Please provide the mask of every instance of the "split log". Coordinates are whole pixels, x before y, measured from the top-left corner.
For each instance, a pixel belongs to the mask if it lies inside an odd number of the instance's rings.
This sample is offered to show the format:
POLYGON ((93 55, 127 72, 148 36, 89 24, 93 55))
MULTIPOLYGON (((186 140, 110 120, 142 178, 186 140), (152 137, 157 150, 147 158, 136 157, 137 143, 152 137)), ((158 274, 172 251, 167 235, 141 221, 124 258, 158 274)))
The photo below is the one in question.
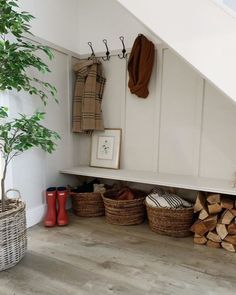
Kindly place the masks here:
POLYGON ((206 219, 202 221, 201 220, 197 220, 193 225, 192 224, 191 231, 201 236, 205 236, 203 235, 207 233, 207 232, 212 231, 214 230, 217 224, 217 215, 213 215, 206 218, 206 219))
POLYGON ((216 215, 211 215, 203 221, 205 226, 207 227, 208 231, 212 231, 216 228, 217 222, 217 220, 218 216, 216 215))
POLYGON ((220 194, 199 192, 197 196, 196 201, 194 207, 194 213, 198 212, 198 220, 192 225, 191 229, 194 233, 194 244, 204 245, 205 244, 209 247, 216 248, 220 248, 222 247, 227 250, 232 252, 236 252, 236 201, 229 196, 221 196, 220 194))
POLYGON ((207 240, 208 239, 204 236, 200 237, 194 237, 194 243, 197 244, 202 245, 206 244, 207 240))
POLYGON ((219 235, 222 240, 224 240, 224 238, 228 235, 228 231, 225 224, 217 224, 216 229, 217 234, 219 235))
POLYGON ((227 209, 233 209, 234 207, 234 201, 231 199, 227 197, 221 197, 221 207, 227 209))
POLYGON ((202 220, 206 219, 209 215, 209 214, 205 205, 204 204, 204 208, 200 211, 198 218, 201 220, 202 220))
POLYGON ((221 244, 218 242, 214 242, 210 240, 208 240, 206 244, 208 247, 215 248, 221 248, 221 244))
POLYGON ((220 194, 210 194, 209 196, 208 194, 207 200, 209 204, 213 204, 220 203, 220 194))
POLYGON ((201 236, 205 236, 203 235, 209 231, 207 226, 205 225, 203 221, 197 220, 192 226, 190 230, 195 233, 201 236))
POLYGON ((236 223, 234 222, 230 224, 227 229, 229 234, 234 235, 236 235, 236 223))
POLYGON ((236 246, 236 235, 227 235, 227 237, 225 237, 224 241, 228 242, 236 246))
POLYGON ((214 204, 208 205, 208 210, 210 214, 214 214, 218 213, 222 211, 222 208, 220 204, 216 203, 214 204))
POLYGON ((203 209, 206 202, 206 200, 205 196, 203 192, 198 192, 196 200, 194 207, 194 213, 201 211, 203 209))
POLYGON ((208 239, 214 242, 216 242, 220 243, 221 241, 221 239, 219 235, 215 232, 208 232, 207 237, 206 235, 207 239, 208 239))
POLYGON ((236 209, 231 209, 230 211, 236 218, 236 209))
POLYGON ((234 218, 234 216, 231 212, 230 210, 225 210, 222 215, 220 221, 220 223, 224 224, 228 224, 227 225, 231 223, 231 222, 234 218))
POLYGON ((228 242, 223 241, 221 244, 222 248, 226 249, 228 251, 232 252, 236 252, 236 248, 235 245, 232 244, 228 242))

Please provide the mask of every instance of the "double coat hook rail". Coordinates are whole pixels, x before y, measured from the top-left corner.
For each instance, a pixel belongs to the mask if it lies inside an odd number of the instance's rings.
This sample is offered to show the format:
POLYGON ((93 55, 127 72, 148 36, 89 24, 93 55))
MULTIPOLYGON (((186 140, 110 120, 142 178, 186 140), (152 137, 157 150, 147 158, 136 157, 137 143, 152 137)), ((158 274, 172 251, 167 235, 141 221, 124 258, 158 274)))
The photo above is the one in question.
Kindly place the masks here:
MULTIPOLYGON (((100 57, 105 61, 109 61, 111 56, 115 56, 116 55, 121 59, 126 59, 127 55, 127 50, 125 46, 124 39, 123 35, 122 37, 121 35, 119 38, 122 44, 122 50, 121 54, 116 51, 112 51, 112 53, 109 51, 107 39, 103 39, 103 43, 104 43, 106 50, 105 55, 104 57, 104 53, 97 54, 95 55, 93 47, 92 42, 88 42, 89 48, 90 46, 91 54, 89 57, 89 59, 95 57, 100 57)), ((130 50, 129 51, 130 53, 130 50)))

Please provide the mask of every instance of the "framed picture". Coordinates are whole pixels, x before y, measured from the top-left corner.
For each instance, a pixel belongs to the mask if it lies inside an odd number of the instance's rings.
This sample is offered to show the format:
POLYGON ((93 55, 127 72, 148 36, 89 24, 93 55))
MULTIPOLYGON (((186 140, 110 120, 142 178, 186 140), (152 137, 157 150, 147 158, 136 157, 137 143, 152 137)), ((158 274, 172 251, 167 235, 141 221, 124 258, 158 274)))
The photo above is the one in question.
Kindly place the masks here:
POLYGON ((104 131, 94 132, 93 131, 92 138, 91 153, 91 157, 90 166, 98 167, 107 168, 119 169, 120 159, 121 136, 121 129, 105 129, 104 131))

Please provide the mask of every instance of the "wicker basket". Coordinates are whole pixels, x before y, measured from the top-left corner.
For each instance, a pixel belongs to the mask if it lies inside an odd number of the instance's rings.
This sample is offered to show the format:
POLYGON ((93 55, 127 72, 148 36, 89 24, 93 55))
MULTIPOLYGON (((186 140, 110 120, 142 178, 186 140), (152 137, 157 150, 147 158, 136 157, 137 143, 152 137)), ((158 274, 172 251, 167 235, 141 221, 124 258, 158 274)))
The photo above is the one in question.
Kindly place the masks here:
MULTIPOLYGON (((19 199, 6 199, 6 211, 2 212, 0 211, 0 271, 5 270, 14 266, 23 258, 26 252, 27 248, 27 238, 26 223, 25 204, 19 199)), ((1 207, 1 201, 0 203, 0 209, 1 207)))
POLYGON ((94 192, 88 193, 75 193, 71 192, 70 194, 72 199, 72 207, 75 214, 81 217, 93 217, 104 216, 105 214, 105 210, 103 200, 101 194, 102 193, 92 193, 94 192))
POLYGON ((166 235, 174 237, 185 237, 191 235, 190 228, 193 223, 193 212, 194 214, 193 208, 183 208, 179 209, 169 208, 160 208, 152 207, 147 204, 146 205, 149 223, 151 230, 159 234, 166 235))
POLYGON ((118 190, 113 190, 107 192, 103 194, 103 198, 105 207, 105 211, 106 221, 111 224, 120 225, 134 225, 142 223, 145 219, 146 213, 144 201, 146 193, 142 191, 136 190, 132 190, 135 196, 135 200, 116 200, 112 198, 118 193, 118 190))

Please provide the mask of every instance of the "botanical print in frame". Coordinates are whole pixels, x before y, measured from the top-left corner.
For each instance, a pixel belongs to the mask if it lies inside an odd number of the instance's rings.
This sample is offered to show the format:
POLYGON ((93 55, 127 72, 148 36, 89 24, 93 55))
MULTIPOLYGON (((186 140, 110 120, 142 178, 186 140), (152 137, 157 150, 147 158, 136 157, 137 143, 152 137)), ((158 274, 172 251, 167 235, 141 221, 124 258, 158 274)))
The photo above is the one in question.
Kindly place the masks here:
POLYGON ((104 168, 108 168, 119 169, 120 156, 121 134, 121 129, 105 129, 104 131, 94 132, 92 136, 91 157, 90 167, 91 166, 104 168))
POLYGON ((98 140, 97 159, 102 160, 111 160, 113 159, 113 155, 114 147, 115 137, 113 136, 99 136, 98 139, 98 140))

